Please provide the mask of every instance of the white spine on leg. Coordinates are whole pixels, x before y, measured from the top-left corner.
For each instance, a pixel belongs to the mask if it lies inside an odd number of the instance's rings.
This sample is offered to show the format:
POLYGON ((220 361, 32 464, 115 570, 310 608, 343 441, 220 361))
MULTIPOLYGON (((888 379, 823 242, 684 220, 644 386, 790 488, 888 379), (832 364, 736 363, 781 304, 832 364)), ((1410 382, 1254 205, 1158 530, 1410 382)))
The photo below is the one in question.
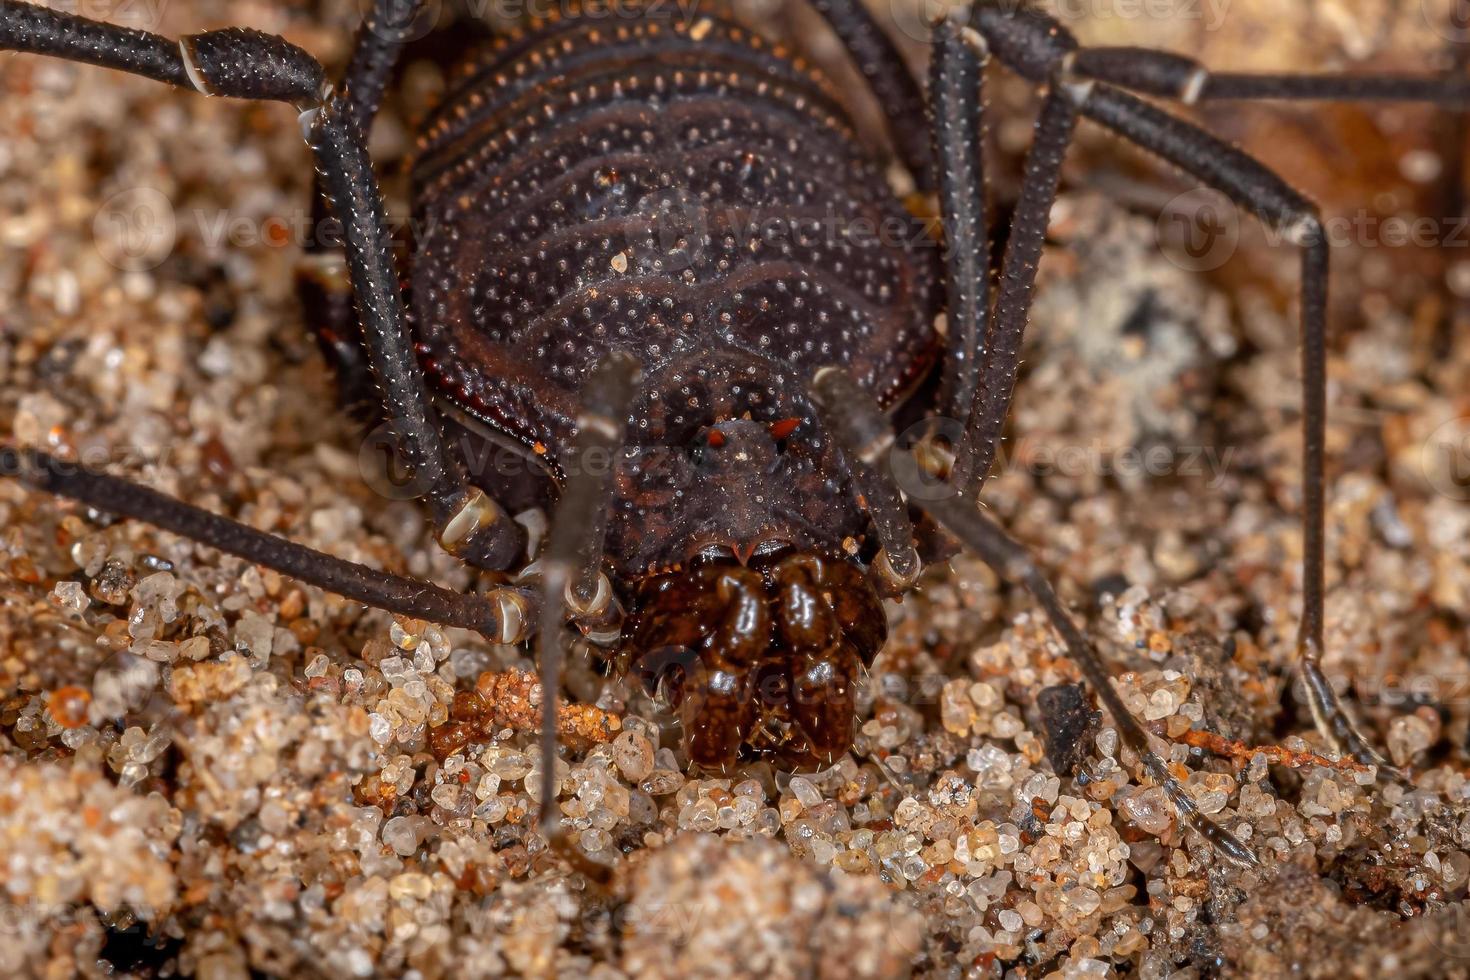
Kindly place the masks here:
POLYGON ((198 68, 193 56, 189 38, 184 38, 179 41, 179 50, 186 74, 193 86, 201 93, 207 96, 213 96, 217 93, 211 89, 198 68))
POLYGON ((1193 71, 1181 90, 1179 98, 1183 104, 1191 106, 1197 103, 1209 79, 1209 71, 1201 66, 1193 71))

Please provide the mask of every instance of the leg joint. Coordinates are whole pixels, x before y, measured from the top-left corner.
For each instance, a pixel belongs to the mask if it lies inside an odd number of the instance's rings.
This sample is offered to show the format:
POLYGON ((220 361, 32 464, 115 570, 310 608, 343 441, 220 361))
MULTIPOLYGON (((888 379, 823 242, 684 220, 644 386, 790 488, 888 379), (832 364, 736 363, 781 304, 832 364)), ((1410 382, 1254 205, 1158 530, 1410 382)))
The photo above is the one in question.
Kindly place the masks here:
POLYGON ((1078 49, 1078 43, 1073 35, 1054 18, 1038 10, 1027 8, 1017 10, 1010 4, 998 5, 977 2, 972 9, 970 25, 983 37, 992 52, 1013 71, 1035 84, 1044 84, 1053 77, 1067 56, 1078 49))
POLYGON ((179 44, 189 80, 200 92, 211 95, 286 102, 306 108, 320 103, 327 88, 323 68, 309 53, 279 37, 250 29, 231 28, 187 36, 179 44))
POLYGON ((1311 248, 1326 243, 1325 229, 1320 218, 1320 211, 1315 205, 1308 202, 1305 208, 1300 213, 1284 222, 1283 229, 1286 238, 1294 244, 1304 248, 1311 248))

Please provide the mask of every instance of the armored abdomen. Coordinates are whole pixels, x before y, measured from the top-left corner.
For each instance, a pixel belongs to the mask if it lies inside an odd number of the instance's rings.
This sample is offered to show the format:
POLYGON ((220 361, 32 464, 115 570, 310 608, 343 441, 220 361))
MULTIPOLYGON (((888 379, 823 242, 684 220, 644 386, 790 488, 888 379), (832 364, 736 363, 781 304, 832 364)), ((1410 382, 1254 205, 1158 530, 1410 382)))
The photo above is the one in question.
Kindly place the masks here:
POLYGON ((609 528, 608 555, 626 576, 677 563, 704 546, 752 549, 766 540, 831 549, 862 528, 839 455, 816 423, 803 390, 812 372, 826 364, 841 364, 887 405, 915 384, 932 360, 937 252, 921 227, 898 205, 825 81, 747 30, 712 16, 677 22, 603 15, 548 20, 501 42, 458 75, 422 135, 413 173, 418 242, 412 277, 415 324, 424 362, 440 397, 545 457, 560 476, 578 464, 566 457, 575 427, 579 388, 598 359, 615 348, 637 355, 645 370, 609 528), (710 426, 741 418, 773 428, 769 459, 725 458, 707 436, 710 426))

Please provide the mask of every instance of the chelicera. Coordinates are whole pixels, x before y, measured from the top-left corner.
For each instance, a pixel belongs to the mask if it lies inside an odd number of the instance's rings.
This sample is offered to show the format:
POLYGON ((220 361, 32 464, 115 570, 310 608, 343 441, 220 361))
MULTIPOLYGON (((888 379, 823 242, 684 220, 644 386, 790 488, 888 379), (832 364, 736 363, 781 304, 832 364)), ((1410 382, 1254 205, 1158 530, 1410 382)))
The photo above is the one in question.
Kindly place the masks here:
MULTIPOLYGON (((929 562, 964 546, 1033 593, 1126 740, 1189 823, 1234 862, 1255 861, 1249 848, 1196 811, 1112 690, 1104 663, 1030 558, 976 504, 1006 417, 1062 155, 1084 117, 1153 152, 1282 231, 1302 252, 1305 585, 1299 661, 1316 724, 1336 749, 1382 764, 1344 712, 1323 674, 1323 463, 1328 245, 1314 205, 1254 159, 1138 96, 1189 103, 1212 99, 1379 99, 1464 103, 1464 78, 1219 74, 1180 56, 1133 48, 1081 49, 1059 22, 1023 4, 986 2, 935 24, 928 86, 919 84, 858 0, 813 0, 884 106, 898 162, 937 196, 945 249, 856 233, 907 219, 828 81, 715 10, 611 20, 578 6, 502 39, 458 74, 421 134, 412 177, 419 227, 404 296, 388 244, 384 208, 364 141, 419 4, 378 0, 338 86, 309 54, 277 37, 232 28, 171 40, 17 2, 0 2, 0 47, 117 68, 206 94, 293 104, 316 163, 322 199, 344 228, 344 253, 312 255, 313 326, 349 390, 371 391, 388 437, 449 552, 493 575, 486 594, 460 594, 347 563, 32 449, 8 450, 7 472, 36 488, 151 523, 364 603, 518 642, 538 633, 543 690, 557 690, 568 621, 610 646, 616 668, 663 692, 678 712, 690 761, 719 770, 759 756, 790 768, 827 765, 852 746, 855 684, 886 638, 881 597, 903 595, 929 562), (983 170, 984 68, 989 57, 1045 90, 1004 255, 992 274, 983 170), (543 462, 554 504, 549 535, 531 569, 524 568, 525 534, 504 503, 529 481, 473 466, 463 436, 506 441, 543 462), (951 450, 926 437, 916 455, 895 447, 891 417, 958 421, 951 450), (782 233, 753 239, 740 230, 770 217, 782 233), (356 316, 334 315, 331 299, 350 290, 356 316)), ((556 698, 545 697, 543 774, 554 772, 556 698)), ((541 793, 549 832, 554 793, 541 793)))

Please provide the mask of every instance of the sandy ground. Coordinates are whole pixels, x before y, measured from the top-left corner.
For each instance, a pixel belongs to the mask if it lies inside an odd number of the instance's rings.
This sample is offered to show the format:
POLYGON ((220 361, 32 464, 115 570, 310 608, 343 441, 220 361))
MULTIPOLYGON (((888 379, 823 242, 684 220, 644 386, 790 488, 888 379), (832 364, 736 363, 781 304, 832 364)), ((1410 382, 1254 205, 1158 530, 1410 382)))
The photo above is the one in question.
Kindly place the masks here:
MULTIPOLYGON (((559 802, 576 845, 615 870, 607 887, 589 885, 535 836, 534 689, 525 652, 355 606, 183 541, 0 482, 0 970, 7 975, 273 975, 896 976, 1470 976, 1470 758, 1470 486, 1470 344, 1464 343, 1470 236, 1443 205, 1446 117, 1426 111, 1211 107, 1203 116, 1272 161, 1347 222, 1334 258, 1328 662, 1375 741, 1412 772, 1412 786, 1375 785, 1371 774, 1327 758, 1289 686, 1299 594, 1297 383, 1291 302, 1296 260, 1241 217, 1093 135, 1073 155, 1047 255, 1012 437, 986 502, 1040 557, 1118 670, 1118 685, 1198 803, 1260 856, 1260 871, 1233 871, 1188 832, 1074 686, 1078 675, 1028 601, 965 557, 933 571, 893 615, 893 637, 870 678, 856 751, 827 773, 794 778, 764 770, 715 779, 686 771, 648 706, 582 672, 567 693, 609 711, 601 737, 570 747, 559 802), (480 690, 498 713, 482 740, 442 761, 427 750, 457 691, 480 690), (1428 216, 1424 244, 1399 243, 1390 221, 1428 216), (1186 240, 1199 218, 1221 237, 1186 240)), ((0 58, 0 419, 6 440, 65 451, 331 553, 466 589, 473 578, 434 547, 414 506, 377 497, 360 479, 357 427, 341 413, 292 293, 291 270, 307 228, 308 160, 291 111, 204 99, 93 69, 7 55, 0 58)), ((1062 7, 1090 39, 1160 43, 1238 67, 1425 67, 1445 48, 1438 4, 1099 1, 1062 7)), ((337 65, 357 16, 354 5, 158 1, 87 11, 171 34, 234 23, 280 32, 337 65)), ((1004 161, 1025 145, 1028 95, 997 89, 995 138, 1004 161)), ((406 127, 395 106, 375 136, 383 160, 401 152, 406 127)), ((422 64, 408 72, 408 113, 438 76, 422 64)), ((750 15, 788 24, 772 4, 750 15)))

